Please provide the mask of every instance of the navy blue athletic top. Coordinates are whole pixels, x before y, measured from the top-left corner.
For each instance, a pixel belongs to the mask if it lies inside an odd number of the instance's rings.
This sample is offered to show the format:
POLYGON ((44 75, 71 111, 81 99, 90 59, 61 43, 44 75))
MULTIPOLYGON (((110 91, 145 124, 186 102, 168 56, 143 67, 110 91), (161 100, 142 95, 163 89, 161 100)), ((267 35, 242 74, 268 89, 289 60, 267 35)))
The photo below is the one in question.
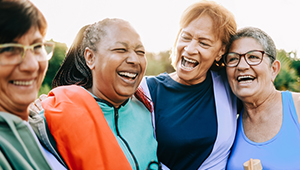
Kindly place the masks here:
POLYGON ((205 80, 201 83, 189 86, 181 84, 175 81, 166 73, 161 74, 155 77, 146 77, 148 87, 154 106, 155 117, 156 135, 158 143, 158 159, 169 168, 173 170, 194 169, 192 170, 198 169, 203 162, 211 154, 217 135, 217 121, 215 103, 213 89, 213 84, 210 71, 205 80))

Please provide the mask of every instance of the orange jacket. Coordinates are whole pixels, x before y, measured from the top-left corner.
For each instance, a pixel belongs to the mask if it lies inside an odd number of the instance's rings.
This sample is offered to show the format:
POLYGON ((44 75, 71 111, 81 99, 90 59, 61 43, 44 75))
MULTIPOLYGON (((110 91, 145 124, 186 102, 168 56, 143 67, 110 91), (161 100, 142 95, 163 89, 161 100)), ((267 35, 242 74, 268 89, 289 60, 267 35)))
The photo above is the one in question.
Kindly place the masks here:
POLYGON ((107 122, 100 107, 95 100, 86 90, 79 86, 72 85, 70 86, 64 86, 58 87, 49 92, 47 99, 42 102, 42 105, 45 110, 44 114, 50 131, 54 137, 57 144, 57 148, 66 163, 70 169, 84 169, 88 170, 95 169, 106 169, 111 170, 120 169, 124 170, 128 169, 132 169, 130 164, 118 143, 107 122))

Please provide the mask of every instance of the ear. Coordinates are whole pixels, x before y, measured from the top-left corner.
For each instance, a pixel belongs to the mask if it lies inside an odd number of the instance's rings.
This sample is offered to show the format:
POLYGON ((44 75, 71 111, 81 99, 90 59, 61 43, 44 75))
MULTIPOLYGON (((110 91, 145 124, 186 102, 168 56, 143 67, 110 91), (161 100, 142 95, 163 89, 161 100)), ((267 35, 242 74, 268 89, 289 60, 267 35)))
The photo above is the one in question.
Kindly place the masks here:
POLYGON ((280 70, 281 65, 279 60, 275 60, 272 65, 271 67, 272 71, 271 75, 272 73, 272 79, 271 79, 273 83, 280 70))
POLYGON ((226 46, 224 45, 222 45, 222 46, 218 54, 218 55, 215 60, 218 62, 220 61, 222 57, 225 53, 226 46))
POLYGON ((223 45, 222 46, 219 52, 217 58, 216 56, 216 61, 219 62, 220 61, 222 57, 225 52, 225 47, 227 46, 223 45))
POLYGON ((86 48, 84 54, 86 63, 88 67, 92 70, 95 68, 95 58, 94 51, 93 51, 87 47, 86 48))

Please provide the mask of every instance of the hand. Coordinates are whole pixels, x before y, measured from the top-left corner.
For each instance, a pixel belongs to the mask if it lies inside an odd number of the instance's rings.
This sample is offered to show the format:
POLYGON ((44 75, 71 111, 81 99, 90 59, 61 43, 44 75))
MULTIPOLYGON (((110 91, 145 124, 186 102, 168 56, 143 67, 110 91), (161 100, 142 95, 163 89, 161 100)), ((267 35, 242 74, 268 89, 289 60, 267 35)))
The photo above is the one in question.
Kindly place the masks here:
POLYGON ((38 99, 37 99, 32 103, 30 104, 29 109, 34 112, 38 114, 43 110, 43 108, 41 103, 45 98, 46 100, 47 96, 46 94, 41 94, 43 95, 40 95, 38 99))

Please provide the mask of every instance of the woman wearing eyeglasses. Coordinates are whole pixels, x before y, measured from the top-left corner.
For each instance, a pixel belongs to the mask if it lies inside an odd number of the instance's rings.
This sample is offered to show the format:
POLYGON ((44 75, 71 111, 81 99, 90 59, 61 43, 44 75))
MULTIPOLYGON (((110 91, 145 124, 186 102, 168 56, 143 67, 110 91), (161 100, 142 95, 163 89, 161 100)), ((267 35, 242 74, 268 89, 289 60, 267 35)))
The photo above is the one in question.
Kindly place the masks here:
POLYGON ((231 45, 229 49, 229 53, 224 57, 229 83, 234 93, 243 103, 244 107, 239 116, 238 121, 238 127, 237 134, 230 158, 227 167, 230 170, 243 170, 243 164, 251 158, 260 160, 262 164, 263 169, 274 169, 278 170, 295 169, 299 169, 300 151, 300 126, 299 122, 300 110, 300 94, 287 91, 277 91, 273 83, 280 69, 280 63, 276 58, 276 48, 272 39, 264 32, 257 28, 248 27, 240 30, 237 33, 231 40, 231 45))
POLYGON ((45 170, 50 169, 65 169, 61 164, 52 154, 42 147, 30 126, 28 122, 29 111, 28 108, 31 102, 35 100, 44 77, 48 66, 48 60, 52 57, 52 53, 55 45, 44 41, 47 25, 45 18, 42 14, 30 1, 24 0, 2 0, 0 3, 0 90, 0 169, 41 169, 45 170))

